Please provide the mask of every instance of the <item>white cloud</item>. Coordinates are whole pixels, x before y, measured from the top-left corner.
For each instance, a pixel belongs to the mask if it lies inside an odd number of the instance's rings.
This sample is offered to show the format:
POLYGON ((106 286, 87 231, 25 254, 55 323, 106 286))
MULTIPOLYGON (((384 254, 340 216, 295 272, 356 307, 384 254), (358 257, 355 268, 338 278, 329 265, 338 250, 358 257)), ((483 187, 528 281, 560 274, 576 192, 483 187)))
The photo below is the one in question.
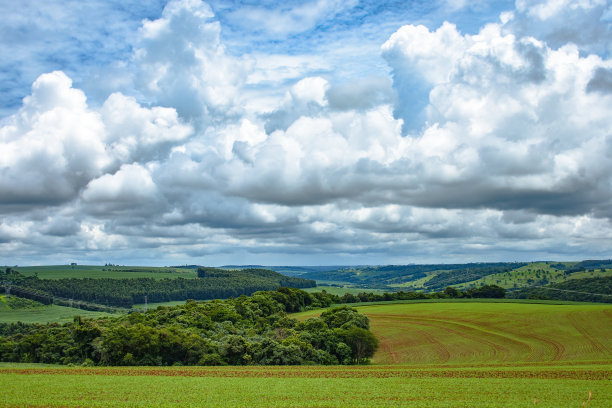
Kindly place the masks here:
MULTIPOLYGON (((0 223, 0 254, 18 251, 28 255, 46 239, 64 251, 115 251, 123 256, 144 259, 152 247, 173 259, 196 258, 201 254, 226 259, 238 253, 262 258, 269 254, 322 254, 330 259, 401 259, 411 253, 415 260, 436 259, 445 252, 451 261, 494 254, 506 260, 511 254, 604 253, 610 244, 612 211, 612 131, 610 77, 612 63, 606 53, 592 54, 608 34, 606 23, 597 23, 602 35, 565 42, 555 38, 562 26, 546 31, 524 30, 522 24, 531 20, 556 21, 572 10, 581 21, 603 13, 603 5, 596 2, 541 2, 532 10, 519 1, 515 12, 469 36, 448 22, 433 31, 419 24, 400 27, 381 48, 391 77, 336 78, 325 74, 325 61, 297 56, 232 56, 223 45, 220 26, 209 7, 198 0, 168 2, 160 19, 144 21, 132 61, 139 92, 132 96, 124 90, 111 94, 100 107, 88 106, 85 95, 61 71, 40 76, 19 112, 6 120, 0 130, 0 199, 11 216, 0 223)), ((344 3, 318 1, 301 7, 311 13, 299 20, 291 7, 272 15, 279 36, 299 31, 344 9, 344 3)), ((451 1, 456 10, 470 8, 464 1, 451 1)))
POLYGON ((305 103, 313 102, 321 106, 325 106, 327 104, 326 97, 326 93, 329 88, 329 83, 324 78, 318 77, 309 77, 301 80, 294 85, 291 89, 291 96, 295 99, 305 103))
POLYGON ((193 131, 192 127, 183 123, 179 118, 175 109, 164 107, 153 107, 149 109, 140 106, 133 97, 128 97, 118 93, 113 93, 105 102, 100 111, 107 133, 106 142, 113 155, 122 163, 135 161, 144 162, 165 157, 167 150, 175 144, 183 141, 191 135, 193 131))
POLYGON ((104 145, 104 126, 99 115, 87 107, 85 94, 79 90, 71 87, 71 81, 64 73, 58 71, 42 75, 32 85, 32 94, 24 99, 23 106, 17 113, 8 119, 0 130, 0 167, 2 174, 0 181, 0 200, 5 203, 36 204, 57 203, 73 199, 79 190, 93 177, 100 175, 111 162, 104 145))
POLYGON ((237 24, 248 26, 255 32, 264 32, 275 37, 280 38, 312 29, 317 24, 338 14, 349 10, 357 5, 359 1, 353 0, 317 0, 303 3, 294 7, 275 5, 274 9, 259 7, 243 7, 231 13, 230 18, 237 24))
POLYGON ((532 1, 516 0, 516 9, 511 18, 505 25, 506 29, 520 36, 530 35, 546 42, 551 48, 555 49, 570 43, 577 45, 584 53, 605 53, 609 55, 612 49, 611 11, 612 7, 607 0, 538 0, 532 1))
POLYGON ((219 23, 212 20, 214 15, 208 5, 199 0, 171 0, 166 6, 160 19, 144 21, 141 32, 141 42, 135 53, 135 59, 138 69, 136 81, 142 93, 156 104, 175 108, 181 116, 197 122, 202 121, 206 125, 228 115, 235 114, 241 110, 235 104, 239 96, 237 86, 246 81, 248 64, 227 54, 219 39, 220 31, 219 23))
POLYGON ((149 170, 138 164, 123 165, 115 174, 106 174, 98 178, 91 181, 83 193, 84 200, 91 203, 110 202, 114 203, 124 201, 132 203, 144 202, 155 197, 157 190, 156 186, 151 177, 149 170))

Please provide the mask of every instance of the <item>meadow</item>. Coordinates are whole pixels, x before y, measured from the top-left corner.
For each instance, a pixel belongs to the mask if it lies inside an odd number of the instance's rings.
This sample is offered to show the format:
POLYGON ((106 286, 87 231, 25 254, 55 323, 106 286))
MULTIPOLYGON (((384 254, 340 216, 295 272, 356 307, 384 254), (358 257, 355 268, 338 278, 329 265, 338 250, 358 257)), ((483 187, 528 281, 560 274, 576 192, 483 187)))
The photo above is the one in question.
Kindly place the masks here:
POLYGON ((91 311, 56 305, 46 305, 33 308, 21 309, 13 310, 5 308, 0 305, 0 323, 14 323, 18 322, 29 323, 63 323, 73 321, 75 315, 79 315, 83 317, 94 318, 114 315, 108 313, 91 311))
POLYGON ((158 279, 182 277, 183 278, 196 278, 196 270, 187 268, 152 267, 128 266, 111 266, 89 265, 47 265, 43 266, 27 266, 23 267, 19 266, 14 268, 21 274, 25 276, 32 276, 36 275, 41 279, 92 278, 97 279, 101 278, 124 279, 129 278, 151 278, 158 279))
MULTIPOLYGON (((612 306, 588 304, 533 304, 522 302, 421 302, 357 306, 358 311, 369 316, 372 330, 382 343, 370 366, 228 367, 133 367, 95 368, 8 364, 0 364, 0 406, 98 407, 344 407, 552 407, 571 406, 612 407, 612 306)), ((320 309, 294 315, 302 320, 321 314, 320 309)))

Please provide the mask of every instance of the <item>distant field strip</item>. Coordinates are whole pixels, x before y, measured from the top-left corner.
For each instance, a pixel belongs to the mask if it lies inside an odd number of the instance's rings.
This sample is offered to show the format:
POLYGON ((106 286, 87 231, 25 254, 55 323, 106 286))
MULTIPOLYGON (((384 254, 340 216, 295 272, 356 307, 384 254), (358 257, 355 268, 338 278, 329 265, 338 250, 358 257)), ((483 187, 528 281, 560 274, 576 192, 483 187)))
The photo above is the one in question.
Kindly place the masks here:
POLYGON ((612 380, 612 374, 608 364, 592 362, 588 365, 564 365, 524 366, 514 367, 502 365, 494 365, 482 367, 461 367, 445 365, 429 365, 425 367, 416 367, 392 365, 360 366, 272 366, 204 367, 43 367, 29 367, 19 368, 17 364, 13 367, 0 367, 0 375, 51 375, 56 376, 69 375, 92 376, 160 376, 182 377, 267 378, 386 378, 399 377, 420 378, 424 377, 447 378, 529 378, 552 379, 601 380, 612 380))
POLYGON ((113 266, 80 265, 73 267, 69 265, 53 265, 51 266, 40 266, 18 267, 13 268, 20 272, 23 276, 32 276, 36 275, 42 279, 91 278, 107 278, 120 279, 143 278, 152 278, 157 279, 183 277, 184 278, 195 278, 197 275, 195 269, 157 267, 113 266))

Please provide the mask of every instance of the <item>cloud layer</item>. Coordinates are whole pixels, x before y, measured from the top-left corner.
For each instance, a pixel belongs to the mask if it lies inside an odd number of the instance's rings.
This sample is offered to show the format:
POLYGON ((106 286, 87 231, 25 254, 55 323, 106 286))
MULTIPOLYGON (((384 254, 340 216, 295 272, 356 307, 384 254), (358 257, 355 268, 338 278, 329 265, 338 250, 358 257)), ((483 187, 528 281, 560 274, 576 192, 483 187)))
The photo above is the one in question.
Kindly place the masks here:
MULTIPOLYGON (((302 61, 322 67, 306 57, 259 53, 236 55, 223 44, 222 27, 210 6, 198 0, 174 0, 165 5, 160 17, 143 20, 123 74, 123 86, 110 90, 102 102, 91 104, 65 72, 55 71, 38 76, 19 110, 3 120, 0 130, 0 255, 10 263, 78 261, 140 263, 290 263, 294 264, 436 262, 556 258, 567 259, 607 256, 612 242, 612 121, 612 61, 609 56, 611 8, 607 1, 543 1, 529 7, 523 2, 469 35, 449 21, 433 28, 413 23, 398 28, 378 50, 390 73, 340 79, 324 71, 307 72, 302 61), (568 15, 576 24, 567 29, 568 15)), ((352 10, 353 4, 321 1, 277 11, 269 37, 286 38, 352 10)), ((257 10, 244 7, 225 18, 258 20, 257 10)), ((471 10, 462 2, 452 2, 450 10, 471 10)))

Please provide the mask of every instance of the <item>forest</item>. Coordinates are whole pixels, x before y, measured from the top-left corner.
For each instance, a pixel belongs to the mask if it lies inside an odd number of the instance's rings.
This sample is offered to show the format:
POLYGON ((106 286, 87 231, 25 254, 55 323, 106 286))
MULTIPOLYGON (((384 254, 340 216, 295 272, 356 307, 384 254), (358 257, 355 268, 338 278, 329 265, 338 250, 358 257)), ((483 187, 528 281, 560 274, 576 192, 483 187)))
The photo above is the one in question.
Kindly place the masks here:
POLYGON ((427 282, 426 290, 431 291, 442 290, 446 287, 475 280, 488 275, 508 271, 526 265, 526 263, 506 262, 499 262, 495 263, 442 264, 412 265, 394 265, 351 267, 335 270, 309 271, 298 276, 319 281, 328 281, 348 283, 360 287, 389 289, 394 285, 417 280, 426 277, 430 273, 437 272, 435 276, 427 282))
POLYGON ((599 277, 595 278, 574 279, 559 283, 545 286, 529 288, 513 291, 508 293, 508 298, 529 299, 558 300, 571 301, 612 303, 612 277, 599 277))
POLYGON ((13 293, 36 300, 44 304, 52 303, 54 297, 58 297, 82 301, 100 305, 129 308, 138 303, 145 303, 145 295, 148 302, 162 302, 195 299, 201 300, 208 299, 236 297, 242 295, 249 295, 257 291, 274 290, 279 287, 307 288, 316 286, 316 282, 312 280, 285 276, 273 271, 262 269, 227 270, 211 268, 198 268, 198 279, 190 279, 181 277, 160 279, 146 278, 129 278, 129 284, 125 279, 93 278, 40 279, 36 276, 24 276, 13 268, 6 268, 5 272, 0 269, 0 281, 10 281, 13 293))
POLYGON ((378 340, 369 330, 369 319, 350 307, 343 306, 325 310, 319 317, 300 322, 288 316, 288 312, 300 311, 308 307, 328 307, 334 298, 323 294, 310 295, 300 289, 280 288, 275 291, 259 291, 250 296, 204 302, 188 301, 183 305, 171 307, 162 306, 144 313, 133 313, 114 318, 86 319, 76 316, 73 322, 65 324, 27 325, 18 323, 0 324, 0 361, 16 362, 113 366, 118 365, 249 365, 360 364, 367 363, 378 347, 378 340))

